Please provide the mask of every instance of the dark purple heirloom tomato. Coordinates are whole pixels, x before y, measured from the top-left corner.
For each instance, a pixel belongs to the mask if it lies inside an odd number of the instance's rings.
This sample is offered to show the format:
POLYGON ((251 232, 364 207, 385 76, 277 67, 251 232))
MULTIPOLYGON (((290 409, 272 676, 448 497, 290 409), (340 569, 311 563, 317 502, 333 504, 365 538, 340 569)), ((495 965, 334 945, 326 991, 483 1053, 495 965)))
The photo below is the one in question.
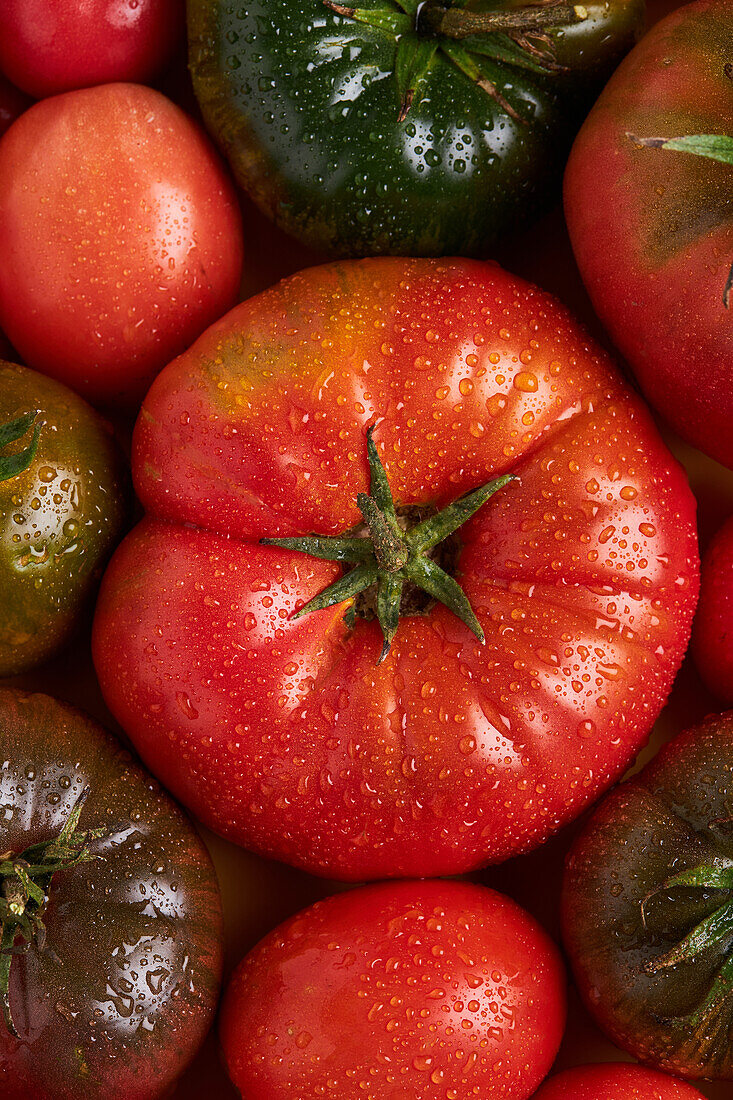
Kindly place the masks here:
POLYGON ((563 921, 565 942, 581 993, 590 1012, 614 1042, 640 1060, 683 1077, 733 1079, 733 954, 733 712, 713 717, 676 738, 640 774, 608 796, 592 816, 569 854, 563 890, 563 921))
POLYGON ((49 697, 0 688, 0 988, 0 1097, 8 1100, 151 1100, 165 1094, 196 1052, 212 1020, 220 984, 222 918, 216 878, 205 847, 184 814, 114 738, 86 717, 49 697))

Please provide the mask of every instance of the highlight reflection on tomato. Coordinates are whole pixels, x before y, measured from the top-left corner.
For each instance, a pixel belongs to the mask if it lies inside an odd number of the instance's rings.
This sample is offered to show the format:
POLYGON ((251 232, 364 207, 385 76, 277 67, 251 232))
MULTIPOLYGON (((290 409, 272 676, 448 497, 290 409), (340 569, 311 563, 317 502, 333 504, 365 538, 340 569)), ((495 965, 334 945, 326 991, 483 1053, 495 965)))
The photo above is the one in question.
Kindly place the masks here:
POLYGON ((686 647, 698 587, 693 498, 641 403, 556 300, 494 266, 475 262, 381 259, 330 265, 301 273, 236 308, 160 375, 145 401, 136 431, 133 461, 137 490, 149 514, 117 551, 104 580, 95 623, 95 661, 106 700, 152 769, 208 825, 244 845, 319 873, 348 879, 458 873, 534 846, 568 820, 624 770, 649 734, 686 647), (370 488, 366 432, 369 425, 402 523, 412 525, 497 477, 512 475, 440 551, 440 565, 455 576, 486 634, 483 645, 451 610, 404 585, 403 613, 384 661, 373 592, 295 619, 292 613, 342 575, 339 566, 259 539, 344 534, 364 523, 356 499, 370 488))

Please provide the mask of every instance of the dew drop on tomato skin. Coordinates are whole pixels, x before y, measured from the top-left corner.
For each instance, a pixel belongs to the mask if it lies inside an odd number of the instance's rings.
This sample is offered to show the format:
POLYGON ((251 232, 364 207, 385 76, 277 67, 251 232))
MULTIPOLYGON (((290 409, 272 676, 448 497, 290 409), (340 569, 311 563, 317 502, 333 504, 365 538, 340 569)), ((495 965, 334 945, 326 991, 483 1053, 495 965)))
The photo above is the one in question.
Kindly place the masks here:
POLYGON ((368 1095, 378 1100, 387 1095, 413 1100, 443 1100, 450 1094, 487 1100, 526 1100, 549 1067, 561 1035, 564 1017, 564 977, 556 950, 541 930, 508 899, 479 887, 440 883, 404 883, 363 889, 321 902, 274 931, 243 960, 231 983, 222 1011, 221 1037, 228 1069, 237 1087, 251 1100, 281 1100, 332 1093, 347 1100, 368 1095), (310 1038, 304 1049, 297 1040, 305 1027, 310 1038))

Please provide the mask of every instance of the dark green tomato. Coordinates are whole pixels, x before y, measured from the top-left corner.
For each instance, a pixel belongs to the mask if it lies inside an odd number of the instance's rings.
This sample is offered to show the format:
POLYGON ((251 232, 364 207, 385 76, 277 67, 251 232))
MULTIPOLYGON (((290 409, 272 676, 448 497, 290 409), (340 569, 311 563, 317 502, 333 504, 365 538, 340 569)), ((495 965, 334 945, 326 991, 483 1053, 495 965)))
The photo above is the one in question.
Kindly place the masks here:
MULTIPOLYGON (((556 179, 583 106, 635 38, 643 13, 643 0, 592 0, 582 8, 562 3, 566 25, 553 25, 562 0, 546 0, 540 18, 546 26, 546 41, 526 36, 520 45, 503 31, 452 39, 444 31, 436 0, 358 0, 357 18, 336 14, 320 0, 273 4, 265 0, 188 0, 190 59, 195 89, 208 127, 228 157, 238 181, 273 220, 310 246, 338 255, 405 254, 415 255, 484 254, 493 241, 518 221, 532 215, 553 196, 556 179), (388 28, 369 25, 374 12, 387 13, 388 28)), ((509 0, 493 4, 502 16, 527 10, 509 0)), ((455 3, 448 15, 476 14, 481 6, 455 3)))
POLYGON ((102 419, 81 399, 63 385, 30 369, 0 361, 0 607, 0 676, 12 675, 38 664, 60 647, 78 624, 107 559, 122 534, 126 512, 125 475, 122 457, 102 419))
POLYGON ((593 815, 569 854, 563 890, 564 938, 582 996, 599 1024, 617 1044, 640 1060, 679 1076, 733 1079, 733 873, 733 712, 713 717, 676 738, 638 775, 607 797, 593 815))
POLYGON ((217 882, 207 851, 190 822, 152 778, 97 724, 51 698, 0 688, 0 740, 2 792, 0 803, 0 912, 13 876, 2 877, 11 853, 13 858, 58 836, 87 787, 74 841, 91 859, 68 866, 45 883, 45 903, 38 909, 30 903, 35 933, 31 943, 18 929, 14 947, 28 949, 10 957, 9 1008, 18 1039, 0 1019, 0 1096, 5 1100, 148 1100, 164 1095, 195 1054, 213 1019, 220 984, 222 920, 217 882), (37 926, 39 919, 45 928, 45 945, 37 926))

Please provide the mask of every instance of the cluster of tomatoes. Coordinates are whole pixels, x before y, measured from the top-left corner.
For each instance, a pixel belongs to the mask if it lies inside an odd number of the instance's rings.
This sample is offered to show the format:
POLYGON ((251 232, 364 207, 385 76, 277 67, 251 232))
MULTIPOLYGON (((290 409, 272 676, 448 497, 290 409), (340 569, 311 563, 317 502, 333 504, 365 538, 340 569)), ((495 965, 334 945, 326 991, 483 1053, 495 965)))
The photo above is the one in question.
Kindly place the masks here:
MULTIPOLYGON (((362 0, 362 7, 312 0, 278 6, 255 0, 47 0, 2 0, 0 15, 0 1090, 3 1100, 151 1100, 209 1094, 269 1100, 702 1100, 692 1081, 733 1081, 733 712, 703 716, 733 700, 733 517, 712 540, 700 574, 696 510, 723 520, 733 464, 733 11, 728 0, 664 1, 646 30, 641 1, 362 0), (566 1034, 567 974, 549 927, 560 935, 575 977, 569 1034, 593 1020, 634 1063, 597 1062, 566 1034), (670 743, 606 796, 643 750, 674 685, 670 743), (485 258, 490 255, 577 298, 598 342, 553 295, 485 258), (583 301, 556 201, 563 176, 568 235, 595 314, 583 301), (217 1009, 225 1075, 207 1042, 217 1009), (703 684, 687 664, 687 696, 677 676, 689 646, 703 684), (669 440, 695 474, 697 502, 669 440), (115 737, 70 703, 81 703, 118 732, 115 737)), ((705 1096, 725 1098, 732 1086, 701 1084, 705 1096)))

